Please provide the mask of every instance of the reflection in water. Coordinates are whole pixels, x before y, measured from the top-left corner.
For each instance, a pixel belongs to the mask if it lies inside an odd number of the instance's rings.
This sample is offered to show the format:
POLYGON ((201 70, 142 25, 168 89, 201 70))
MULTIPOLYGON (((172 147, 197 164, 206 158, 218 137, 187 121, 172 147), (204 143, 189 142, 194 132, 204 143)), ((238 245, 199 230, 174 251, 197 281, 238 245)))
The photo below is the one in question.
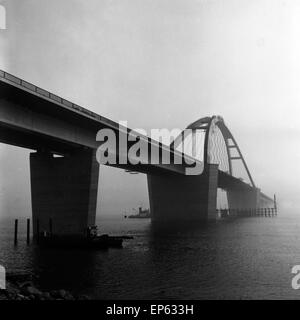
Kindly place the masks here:
POLYGON ((298 298, 298 293, 291 288, 291 269, 293 265, 300 264, 300 221, 295 218, 248 218, 224 221, 200 226, 188 225, 156 227, 147 219, 122 219, 118 220, 100 219, 98 223, 101 232, 105 233, 134 235, 134 239, 125 241, 123 249, 112 248, 98 251, 41 249, 33 245, 26 247, 25 235, 14 249, 10 225, 1 223, 0 248, 0 264, 5 265, 9 273, 30 272, 39 276, 40 286, 45 289, 55 289, 64 288, 79 294, 86 294, 99 299, 226 299, 255 298, 298 298))

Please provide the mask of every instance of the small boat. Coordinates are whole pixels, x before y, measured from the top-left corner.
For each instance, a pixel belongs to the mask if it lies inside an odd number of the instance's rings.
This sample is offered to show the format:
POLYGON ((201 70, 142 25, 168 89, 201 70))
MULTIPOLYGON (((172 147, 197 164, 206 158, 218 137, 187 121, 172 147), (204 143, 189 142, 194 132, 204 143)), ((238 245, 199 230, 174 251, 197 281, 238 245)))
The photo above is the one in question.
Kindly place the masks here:
POLYGON ((111 236, 107 234, 98 235, 98 227, 96 226, 92 226, 87 228, 87 245, 91 247, 98 248, 118 247, 122 247, 123 239, 122 237, 118 236, 111 236))
POLYGON ((129 215, 128 218, 150 218, 150 210, 148 209, 142 209, 142 207, 139 207, 138 209, 138 213, 133 215, 129 215))

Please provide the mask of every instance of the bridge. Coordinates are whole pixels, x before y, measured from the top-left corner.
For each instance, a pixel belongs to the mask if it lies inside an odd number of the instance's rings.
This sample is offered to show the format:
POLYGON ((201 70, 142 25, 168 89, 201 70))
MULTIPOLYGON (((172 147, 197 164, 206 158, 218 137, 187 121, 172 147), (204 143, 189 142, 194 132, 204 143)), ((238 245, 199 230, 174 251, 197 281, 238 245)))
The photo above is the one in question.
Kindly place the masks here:
POLYGON ((99 162, 95 159, 100 145, 96 138, 99 129, 111 129, 118 138, 115 154, 117 162, 109 165, 128 170, 147 174, 151 216, 152 220, 159 223, 177 221, 207 221, 216 219, 216 204, 218 187, 226 191, 229 209, 242 210, 247 209, 256 210, 263 207, 274 207, 273 199, 265 195, 255 184, 237 143, 221 117, 215 116, 202 118, 191 124, 169 145, 165 145, 146 136, 142 136, 119 124, 4 71, 0 71, 0 142, 33 150, 30 154, 31 197, 34 233, 38 230, 49 230, 49 218, 53 221, 53 233, 59 235, 84 235, 88 226, 94 225, 95 221, 99 172, 99 162), (121 139, 127 139, 129 134, 134 134, 144 141, 149 151, 149 159, 155 152, 157 161, 146 160, 134 165, 129 161, 121 162, 120 158, 128 158, 128 150, 134 143, 129 141, 126 150, 119 148, 121 139), (237 162, 246 173, 246 178, 250 181, 244 181, 234 174, 234 167, 237 162), (191 142, 193 154, 182 153, 182 146, 191 142), (186 171, 198 165, 201 169, 201 174, 189 175, 186 171), (163 157, 164 152, 170 153, 170 163, 164 163, 163 157), (174 160, 183 159, 188 160, 179 163, 174 160), (202 138, 198 139, 199 133, 202 138))

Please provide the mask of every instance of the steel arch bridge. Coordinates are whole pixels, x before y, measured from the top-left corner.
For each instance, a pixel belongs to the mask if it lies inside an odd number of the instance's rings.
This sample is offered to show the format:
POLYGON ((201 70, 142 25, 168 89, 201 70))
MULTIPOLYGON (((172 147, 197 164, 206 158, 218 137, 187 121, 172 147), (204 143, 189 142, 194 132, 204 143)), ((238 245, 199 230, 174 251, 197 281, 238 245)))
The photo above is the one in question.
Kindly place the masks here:
POLYGON ((246 173, 246 177, 252 187, 256 187, 245 160, 237 143, 231 132, 225 124, 224 119, 220 116, 213 116, 211 117, 204 117, 192 123, 172 142, 171 147, 176 150, 184 150, 184 152, 188 153, 205 164, 219 164, 219 170, 227 173, 232 176, 234 176, 234 162, 240 161, 246 173), (198 134, 200 130, 200 135, 198 134))
MULTIPOLYGON (((175 150, 182 151, 203 162, 203 171, 208 164, 217 164, 219 172, 219 188, 229 191, 233 189, 241 189, 256 190, 256 185, 236 140, 229 129, 226 125, 222 116, 212 116, 210 117, 203 117, 187 126, 175 140, 171 143, 170 147, 175 150)), ((260 198, 261 206, 267 206, 273 203, 273 199, 260 192, 260 198)), ((227 191, 228 203, 230 196, 227 191)))
POLYGON ((74 103, 0 69, 0 142, 29 149, 30 153, 30 171, 32 214, 35 235, 39 234, 36 225, 43 230, 49 230, 48 219, 55 219, 56 235, 74 235, 82 237, 89 226, 94 225, 96 214, 100 164, 97 160, 97 153, 101 144, 98 139, 98 133, 108 130, 115 138, 111 152, 115 161, 101 164, 146 174, 147 179, 151 216, 152 220, 167 224, 173 222, 216 220, 216 201, 218 188, 226 190, 229 201, 229 208, 236 208, 244 210, 262 208, 262 198, 268 205, 273 204, 273 200, 263 195, 255 185, 238 145, 221 117, 215 116, 202 118, 189 125, 172 144, 166 145, 151 137, 140 135, 130 129, 74 103), (176 151, 182 135, 186 138, 182 141, 183 146, 192 144, 192 156, 176 151), (235 176, 235 167, 238 162, 246 172, 247 183, 235 176), (144 145, 139 149, 147 150, 146 155, 142 152, 138 153, 138 145, 144 145), (203 169, 196 172, 189 174, 188 169, 203 169), (130 152, 132 146, 136 153, 131 157, 130 152), (124 138, 129 143, 122 147, 124 138), (138 138, 138 143, 134 142, 131 138, 138 138), (202 137, 197 142, 197 133, 202 137), (166 163, 165 153, 169 156, 166 163))

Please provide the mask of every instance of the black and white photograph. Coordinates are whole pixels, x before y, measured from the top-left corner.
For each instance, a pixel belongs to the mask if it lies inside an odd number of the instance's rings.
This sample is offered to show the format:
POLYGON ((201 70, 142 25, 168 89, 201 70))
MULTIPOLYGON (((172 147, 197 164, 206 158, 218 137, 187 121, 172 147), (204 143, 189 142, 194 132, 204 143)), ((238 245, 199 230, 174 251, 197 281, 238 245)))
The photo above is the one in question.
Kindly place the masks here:
POLYGON ((106 304, 101 313, 109 319, 127 319, 173 317, 185 319, 200 315, 197 302, 211 300, 300 300, 300 213, 299 209, 300 171, 300 0, 0 0, 0 303, 28 304, 32 301, 71 301, 75 304, 90 300, 106 304))

